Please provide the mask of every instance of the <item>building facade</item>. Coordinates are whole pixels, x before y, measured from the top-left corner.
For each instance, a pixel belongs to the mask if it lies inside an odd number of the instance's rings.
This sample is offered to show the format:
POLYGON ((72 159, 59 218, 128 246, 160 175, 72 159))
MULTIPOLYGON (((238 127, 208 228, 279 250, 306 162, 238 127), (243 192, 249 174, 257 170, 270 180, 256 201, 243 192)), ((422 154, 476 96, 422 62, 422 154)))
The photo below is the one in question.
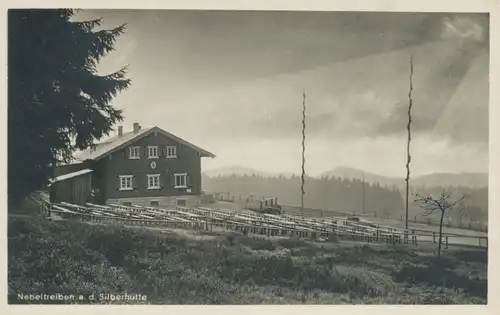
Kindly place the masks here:
POLYGON ((202 194, 201 179, 201 158, 206 157, 214 158, 215 155, 157 127, 143 129, 135 122, 133 131, 124 133, 122 128, 118 127, 118 135, 102 143, 96 145, 91 149, 75 155, 75 160, 72 164, 60 166, 56 169, 56 176, 77 172, 86 169, 91 169, 91 191, 87 192, 95 203, 102 204, 126 204, 172 206, 178 205, 189 206, 194 206, 198 204, 202 194))

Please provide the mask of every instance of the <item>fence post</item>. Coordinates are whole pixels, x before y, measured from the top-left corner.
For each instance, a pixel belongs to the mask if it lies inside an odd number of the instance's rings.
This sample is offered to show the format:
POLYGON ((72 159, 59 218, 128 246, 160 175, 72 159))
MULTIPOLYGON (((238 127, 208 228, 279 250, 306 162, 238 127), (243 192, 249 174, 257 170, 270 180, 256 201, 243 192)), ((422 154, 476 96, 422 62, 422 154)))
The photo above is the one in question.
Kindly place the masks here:
POLYGON ((436 237, 435 232, 432 232, 433 236, 433 243, 436 243, 436 237))
POLYGON ((449 244, 448 240, 448 236, 445 237, 446 243, 446 249, 448 249, 448 244, 449 244))

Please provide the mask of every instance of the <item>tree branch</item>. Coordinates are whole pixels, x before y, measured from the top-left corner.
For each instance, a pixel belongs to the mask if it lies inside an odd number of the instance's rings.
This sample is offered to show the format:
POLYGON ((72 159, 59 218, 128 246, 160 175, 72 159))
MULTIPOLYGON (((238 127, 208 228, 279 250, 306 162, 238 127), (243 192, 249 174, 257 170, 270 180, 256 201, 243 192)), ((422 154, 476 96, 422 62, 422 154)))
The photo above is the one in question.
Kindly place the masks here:
POLYGON ((438 199, 429 196, 423 196, 419 193, 414 194, 418 197, 413 201, 420 203, 420 207, 427 211, 429 211, 427 215, 431 214, 437 210, 444 212, 452 208, 459 203, 466 199, 467 196, 465 195, 458 199, 450 202, 451 195, 443 191, 438 199))

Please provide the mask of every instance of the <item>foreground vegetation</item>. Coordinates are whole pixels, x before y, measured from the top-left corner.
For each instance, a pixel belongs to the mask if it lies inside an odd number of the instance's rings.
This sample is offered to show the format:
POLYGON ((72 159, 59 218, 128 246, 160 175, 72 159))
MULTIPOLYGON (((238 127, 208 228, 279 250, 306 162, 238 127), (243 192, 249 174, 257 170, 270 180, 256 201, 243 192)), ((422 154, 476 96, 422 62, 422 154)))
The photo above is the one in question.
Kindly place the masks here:
MULTIPOLYGON (((31 215, 10 215, 9 220, 9 263, 8 267, 9 291, 9 303, 25 303, 16 298, 19 293, 73 294, 112 293, 145 294, 148 300, 133 303, 174 304, 292 304, 410 303, 443 304, 486 303, 487 289, 487 251, 458 249, 445 251, 442 262, 438 264, 430 249, 408 249, 401 247, 372 246, 343 242, 318 243, 295 239, 270 239, 253 237, 224 232, 200 232, 180 230, 165 231, 126 227, 119 227, 64 221, 50 221, 31 215)), ((84 301, 80 303, 111 303, 108 301, 84 301)))

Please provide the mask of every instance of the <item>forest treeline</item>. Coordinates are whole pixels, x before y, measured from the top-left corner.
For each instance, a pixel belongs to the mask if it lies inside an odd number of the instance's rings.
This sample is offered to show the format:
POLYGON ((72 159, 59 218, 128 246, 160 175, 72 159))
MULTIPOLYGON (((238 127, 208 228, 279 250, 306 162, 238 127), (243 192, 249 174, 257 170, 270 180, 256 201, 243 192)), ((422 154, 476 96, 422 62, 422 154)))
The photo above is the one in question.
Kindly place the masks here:
MULTIPOLYGON (((331 177, 315 178, 308 177, 306 180, 304 202, 305 207, 309 208, 359 213, 363 212, 363 203, 365 213, 375 212, 379 215, 402 215, 404 211, 403 191, 396 187, 386 187, 379 184, 364 183, 360 180, 331 177)), ((300 176, 284 177, 265 177, 257 175, 235 175, 212 177, 203 175, 203 189, 207 192, 224 192, 236 197, 254 195, 259 198, 263 196, 277 197, 281 205, 300 206, 300 176)), ((475 188, 460 186, 433 187, 413 186, 410 191, 413 194, 418 192, 422 194, 439 194, 444 191, 449 192, 452 196, 459 197, 463 195, 467 196, 466 201, 445 218, 449 219, 478 222, 487 220, 488 202, 488 187, 475 188)), ((424 212, 417 203, 411 202, 415 199, 411 196, 409 212, 411 216, 422 216, 424 212)))

